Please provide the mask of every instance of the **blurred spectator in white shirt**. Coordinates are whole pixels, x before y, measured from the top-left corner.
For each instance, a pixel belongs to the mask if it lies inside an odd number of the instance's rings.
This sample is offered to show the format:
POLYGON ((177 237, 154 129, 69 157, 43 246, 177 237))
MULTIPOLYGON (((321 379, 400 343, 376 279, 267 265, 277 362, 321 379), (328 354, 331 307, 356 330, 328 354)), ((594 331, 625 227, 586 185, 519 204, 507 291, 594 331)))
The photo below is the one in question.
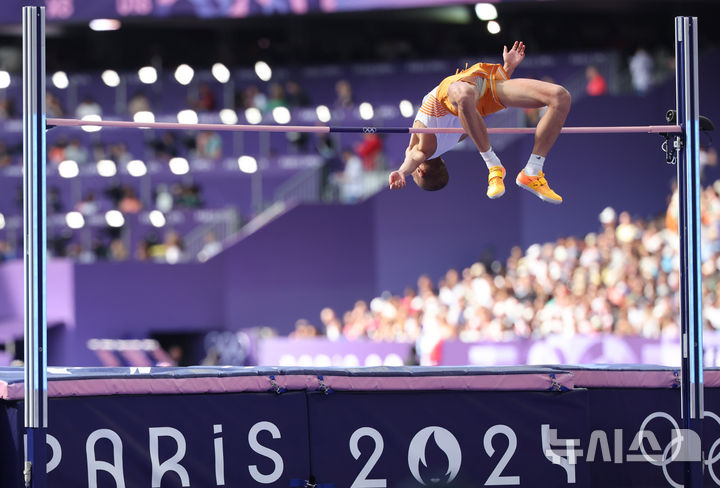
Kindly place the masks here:
POLYGON ((102 109, 100 105, 89 97, 85 97, 80 103, 77 107, 75 112, 76 118, 81 119, 86 116, 91 115, 102 115, 102 109))
POLYGON ((65 149, 65 157, 75 161, 81 165, 87 162, 88 158, 88 151, 81 143, 79 139, 76 138, 71 140, 68 144, 65 149))
POLYGON ((203 237, 205 242, 202 249, 198 252, 198 256, 199 261, 204 262, 216 255, 222 250, 222 245, 217 239, 214 233, 210 231, 203 237))
POLYGON ((343 151, 341 158, 344 165, 344 171, 338 175, 341 200, 347 203, 353 203, 362 198, 364 191, 364 170, 362 160, 350 150, 347 149, 343 151))
POLYGON ((644 95, 648 91, 652 84, 652 74, 654 66, 654 62, 652 58, 645 49, 640 47, 630 59, 629 66, 633 87, 638 94, 644 95))

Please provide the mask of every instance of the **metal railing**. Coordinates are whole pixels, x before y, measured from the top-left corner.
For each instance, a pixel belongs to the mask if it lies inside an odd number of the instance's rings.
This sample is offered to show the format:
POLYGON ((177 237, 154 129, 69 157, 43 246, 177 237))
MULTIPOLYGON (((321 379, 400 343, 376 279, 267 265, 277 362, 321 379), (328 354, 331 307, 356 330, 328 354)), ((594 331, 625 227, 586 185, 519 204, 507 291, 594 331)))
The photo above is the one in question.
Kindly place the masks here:
POLYGON ((206 261, 221 251, 223 247, 222 243, 232 236, 236 234, 241 227, 241 221, 239 213, 235 208, 229 207, 221 210, 212 210, 198 211, 196 214, 199 218, 206 221, 187 234, 184 239, 184 243, 185 249, 184 254, 186 260, 191 261, 197 260, 201 262, 206 261))
POLYGON ((322 176, 322 169, 319 167, 312 167, 304 170, 290 178, 277 189, 274 195, 273 203, 281 201, 286 203, 315 202, 320 201, 321 196, 320 191, 322 176))

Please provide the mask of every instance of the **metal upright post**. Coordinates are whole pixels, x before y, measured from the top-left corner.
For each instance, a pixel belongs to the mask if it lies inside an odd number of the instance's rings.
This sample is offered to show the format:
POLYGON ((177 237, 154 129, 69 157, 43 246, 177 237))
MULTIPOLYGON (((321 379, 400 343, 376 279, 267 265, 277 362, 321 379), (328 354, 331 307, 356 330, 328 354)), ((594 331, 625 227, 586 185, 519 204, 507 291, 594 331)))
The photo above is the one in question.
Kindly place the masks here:
POLYGON ((45 75, 45 7, 23 7, 23 154, 24 176, 24 343, 25 382, 24 410, 27 443, 24 470, 25 485, 34 488, 46 487, 47 369, 46 342, 47 338, 46 297, 46 173, 45 98, 46 94, 45 75))
POLYGON ((684 434, 682 456, 684 463, 684 487, 689 488, 703 487, 702 421, 704 416, 703 380, 702 300, 701 275, 700 208, 699 127, 698 66, 697 17, 676 17, 675 27, 676 39, 676 97, 678 122, 683 129, 684 137, 680 138, 677 161, 679 201, 680 271, 680 311, 682 342, 682 356, 681 411, 684 434))

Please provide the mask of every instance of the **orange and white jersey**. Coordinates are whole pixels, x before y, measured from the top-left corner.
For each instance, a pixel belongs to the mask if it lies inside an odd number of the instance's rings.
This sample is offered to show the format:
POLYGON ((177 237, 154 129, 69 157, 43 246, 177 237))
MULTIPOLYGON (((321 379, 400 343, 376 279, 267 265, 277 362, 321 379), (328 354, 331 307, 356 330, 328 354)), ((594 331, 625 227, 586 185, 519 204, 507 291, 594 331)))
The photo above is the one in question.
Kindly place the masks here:
MULTIPOLYGON (((423 102, 415 118, 429 128, 461 128, 462 126, 457 115, 457 109, 449 100, 448 92, 451 84, 460 81, 476 86, 479 94, 477 108, 480 115, 484 117, 505 108, 498 98, 496 82, 509 79, 503 67, 498 64, 478 63, 472 66, 447 77, 436 87, 424 97, 423 102)), ((449 150, 457 144, 462 134, 448 134, 436 133, 437 149, 432 157, 440 156, 449 150)))
MULTIPOLYGON (((459 118, 451 113, 437 98, 437 91, 438 87, 436 87, 423 98, 423 102, 414 120, 421 122, 426 128, 462 128, 459 118)), ((436 151, 430 158, 438 157, 453 148, 459 141, 462 134, 454 133, 436 133, 437 145, 436 151)))

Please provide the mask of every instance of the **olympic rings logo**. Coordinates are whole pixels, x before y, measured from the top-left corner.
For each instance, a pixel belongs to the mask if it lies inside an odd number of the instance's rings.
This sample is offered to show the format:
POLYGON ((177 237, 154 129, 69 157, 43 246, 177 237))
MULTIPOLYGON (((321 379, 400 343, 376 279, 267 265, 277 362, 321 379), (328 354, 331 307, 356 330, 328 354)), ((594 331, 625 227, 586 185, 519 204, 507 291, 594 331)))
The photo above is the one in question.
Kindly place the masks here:
POLYGON ((377 133, 377 128, 375 127, 363 127, 362 132, 365 134, 372 134, 377 133))
MULTIPOLYGON (((674 418, 665 412, 653 412, 645 418, 641 425, 635 440, 642 455, 643 459, 655 466, 661 467, 666 480, 674 488, 683 488, 683 484, 675 482, 669 475, 667 466, 674 461, 702 461, 703 454, 701 440, 696 432, 680 429, 674 418), (646 430, 649 422, 657 418, 664 418, 672 424, 672 439, 663 450, 661 456, 648 454, 645 447, 644 441, 647 436, 650 444, 657 444, 657 440, 651 431, 646 430)), ((711 446, 707 458, 704 462, 712 479, 720 487, 720 479, 714 471, 714 464, 720 460, 720 437, 711 446)), ((720 426, 720 416, 708 411, 704 411, 704 416, 711 418, 720 426)))

